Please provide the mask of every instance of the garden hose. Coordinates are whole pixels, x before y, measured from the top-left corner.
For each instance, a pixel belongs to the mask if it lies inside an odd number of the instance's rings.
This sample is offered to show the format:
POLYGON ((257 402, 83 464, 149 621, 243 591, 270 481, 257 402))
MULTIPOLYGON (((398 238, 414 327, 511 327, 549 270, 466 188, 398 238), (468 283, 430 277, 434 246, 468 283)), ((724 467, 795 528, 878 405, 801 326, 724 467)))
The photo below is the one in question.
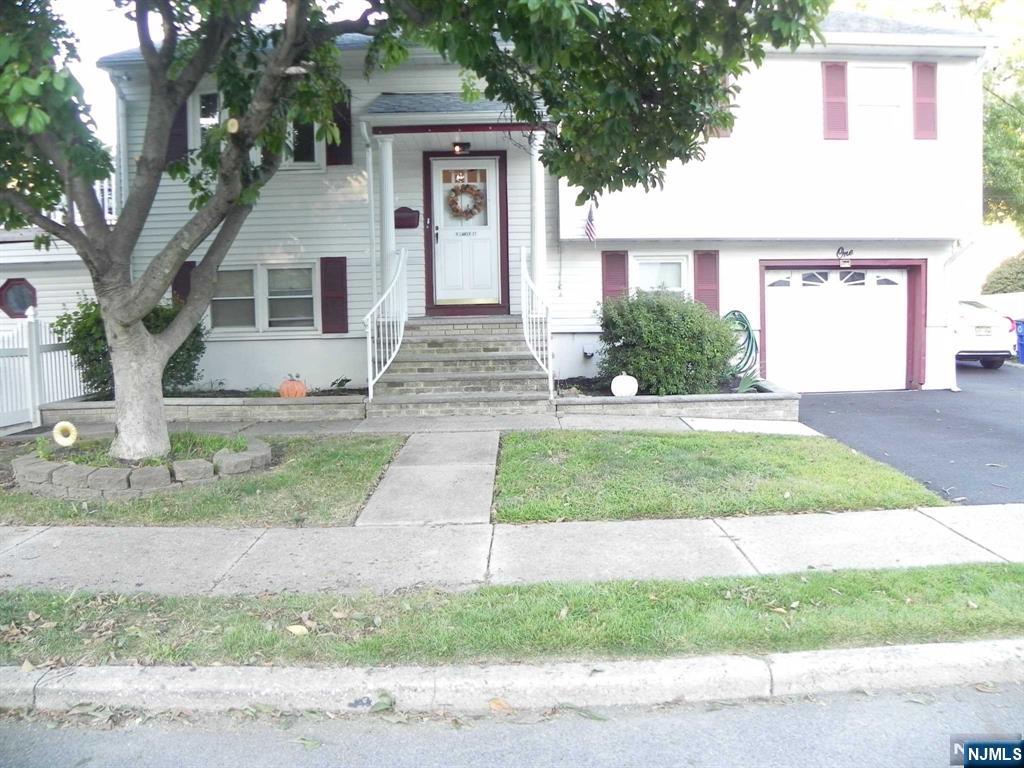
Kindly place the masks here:
POLYGON ((758 344, 748 318, 744 313, 738 310, 732 310, 724 315, 724 319, 731 320, 738 337, 738 352, 731 369, 733 375, 742 376, 748 374, 756 375, 758 356, 758 344))

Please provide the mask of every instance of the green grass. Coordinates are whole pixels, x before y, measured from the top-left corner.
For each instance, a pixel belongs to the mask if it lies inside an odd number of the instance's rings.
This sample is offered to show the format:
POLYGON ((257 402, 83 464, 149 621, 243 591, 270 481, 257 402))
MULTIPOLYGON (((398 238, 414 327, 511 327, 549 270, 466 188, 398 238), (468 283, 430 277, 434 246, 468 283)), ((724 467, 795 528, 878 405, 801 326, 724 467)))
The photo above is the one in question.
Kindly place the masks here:
POLYGON ((319 594, 235 598, 92 595, 17 591, 0 593, 0 664, 42 663, 56 659, 72 664, 127 663, 194 664, 371 664, 553 658, 633 657, 721 653, 747 653, 1016 636, 1024 634, 1024 565, 972 565, 892 571, 860 571, 708 580, 697 582, 615 582, 597 585, 563 584, 483 588, 472 593, 448 594, 422 592, 384 597, 342 597, 319 594), (286 627, 305 623, 308 635, 293 635, 286 627))
POLYGON ((712 433, 673 434, 552 431, 532 433, 509 433, 502 436, 495 495, 498 522, 664 518, 720 516, 809 511, 912 507, 916 505, 943 505, 944 501, 914 480, 835 441, 826 438, 712 433))
POLYGON ((269 471, 223 480, 213 485, 197 487, 119 504, 103 504, 43 499, 28 494, 0 490, 0 524, 223 525, 346 525, 352 521, 405 438, 395 436, 348 436, 331 440, 299 439, 270 441, 279 465, 269 471))
MULTIPOLYGON (((211 459, 216 452, 225 448, 237 452, 246 451, 247 443, 245 436, 228 436, 187 432, 170 433, 171 450, 167 456, 142 462, 148 465, 169 465, 172 461, 194 459, 211 459)), ((127 463, 114 458, 109 455, 111 439, 94 439, 77 441, 73 447, 64 448, 55 444, 51 438, 41 436, 36 439, 35 447, 37 452, 42 458, 53 461, 63 461, 100 467, 125 466, 127 463)))

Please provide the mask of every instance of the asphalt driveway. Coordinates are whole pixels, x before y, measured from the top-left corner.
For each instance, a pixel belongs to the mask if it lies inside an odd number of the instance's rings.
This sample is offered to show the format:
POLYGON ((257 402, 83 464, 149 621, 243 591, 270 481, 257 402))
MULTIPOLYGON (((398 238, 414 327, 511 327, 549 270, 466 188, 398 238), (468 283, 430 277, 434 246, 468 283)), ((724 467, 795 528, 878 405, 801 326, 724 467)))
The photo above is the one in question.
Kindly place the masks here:
POLYGON ((972 504, 1024 502, 1024 366, 1008 364, 991 372, 974 363, 958 365, 958 383, 963 391, 911 391, 804 395, 801 401, 800 421, 916 478, 946 498, 972 504))

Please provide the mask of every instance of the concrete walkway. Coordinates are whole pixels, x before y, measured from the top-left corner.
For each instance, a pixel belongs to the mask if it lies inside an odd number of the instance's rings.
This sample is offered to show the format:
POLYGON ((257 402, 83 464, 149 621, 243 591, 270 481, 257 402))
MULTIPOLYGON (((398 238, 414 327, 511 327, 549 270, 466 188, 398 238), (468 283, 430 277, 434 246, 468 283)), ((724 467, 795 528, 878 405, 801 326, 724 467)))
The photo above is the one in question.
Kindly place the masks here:
POLYGON ((492 503, 499 439, 499 432, 418 433, 411 435, 389 467, 356 522, 357 526, 376 525, 470 524, 489 523, 492 503))
POLYGON ((482 524, 400 526, 365 524, 350 528, 248 529, 124 527, 0 527, 0 589, 20 588, 220 595, 271 592, 385 592, 422 586, 457 590, 492 584, 639 579, 691 580, 716 576, 736 576, 858 568, 900 568, 943 564, 1024 562, 1024 504, 1009 505, 707 519, 561 523, 514 526, 482 524))

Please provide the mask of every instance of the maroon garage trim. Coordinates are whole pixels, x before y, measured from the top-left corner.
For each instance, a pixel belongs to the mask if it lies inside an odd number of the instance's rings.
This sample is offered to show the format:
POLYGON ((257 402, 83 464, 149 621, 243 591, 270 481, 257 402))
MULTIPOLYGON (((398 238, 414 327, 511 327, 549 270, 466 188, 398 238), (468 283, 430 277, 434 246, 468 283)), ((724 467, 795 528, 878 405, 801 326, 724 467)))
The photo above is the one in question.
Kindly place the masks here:
POLYGON ((425 311, 428 316, 510 315, 509 274, 508 196, 507 189, 507 152, 503 150, 489 150, 470 154, 439 151, 423 152, 423 164, 425 268, 425 311), (497 158, 500 178, 499 193, 500 237, 499 257, 502 283, 500 304, 438 305, 434 303, 434 258, 431 159, 444 157, 497 158))
MULTIPOLYGON (((925 381, 927 297, 927 261, 923 259, 887 259, 867 260, 853 260, 849 269, 872 269, 901 268, 907 270, 908 307, 906 332, 907 338, 906 389, 920 389, 925 381)), ((836 260, 763 260, 759 261, 760 281, 760 375, 766 378, 767 360, 765 291, 767 271, 775 269, 839 269, 836 260)))

